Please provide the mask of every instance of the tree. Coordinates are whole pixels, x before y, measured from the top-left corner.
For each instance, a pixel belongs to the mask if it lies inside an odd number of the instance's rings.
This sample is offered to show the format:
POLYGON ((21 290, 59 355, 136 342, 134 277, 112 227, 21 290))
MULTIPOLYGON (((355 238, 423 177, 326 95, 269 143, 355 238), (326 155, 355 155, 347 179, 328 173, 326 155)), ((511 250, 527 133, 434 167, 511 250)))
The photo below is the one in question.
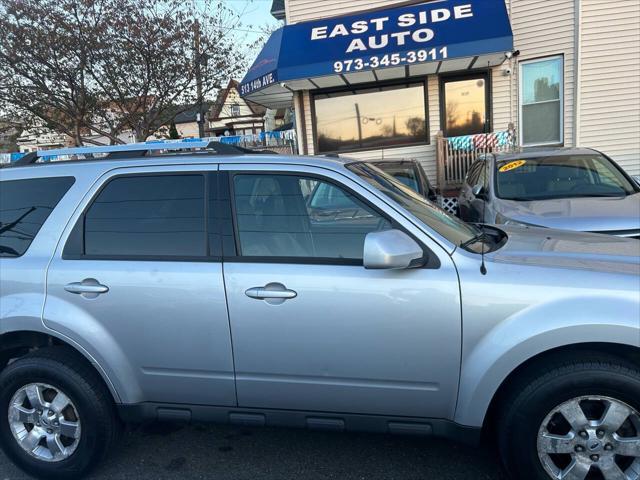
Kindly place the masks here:
POLYGON ((111 109, 115 109, 121 122, 135 132, 137 140, 144 140, 172 118, 222 86, 245 63, 229 33, 234 21, 233 12, 218 1, 205 0, 201 8, 196 8, 194 3, 177 0, 109 0, 112 4, 104 18, 109 27, 99 50, 91 51, 92 74, 99 88, 100 94, 107 102, 111 109))
POLYGON ((176 127, 175 121, 174 123, 172 120, 168 133, 168 137, 171 139, 178 139, 181 137, 180 136, 176 127))
POLYGON ((82 134, 102 135, 114 143, 121 143, 118 134, 128 130, 135 132, 136 140, 144 140, 179 113, 221 86, 244 65, 244 59, 230 33, 240 21, 222 0, 202 0, 198 3, 175 0, 0 0, 0 102, 24 115, 29 114, 41 124, 72 137, 78 145, 87 139, 82 134))
POLYGON ((29 124, 36 122, 72 137, 78 145, 82 143, 81 134, 97 104, 97 96, 88 79, 88 67, 89 51, 94 48, 101 10, 101 2, 73 0, 0 0, 0 102, 5 113, 14 116, 19 115, 29 124))

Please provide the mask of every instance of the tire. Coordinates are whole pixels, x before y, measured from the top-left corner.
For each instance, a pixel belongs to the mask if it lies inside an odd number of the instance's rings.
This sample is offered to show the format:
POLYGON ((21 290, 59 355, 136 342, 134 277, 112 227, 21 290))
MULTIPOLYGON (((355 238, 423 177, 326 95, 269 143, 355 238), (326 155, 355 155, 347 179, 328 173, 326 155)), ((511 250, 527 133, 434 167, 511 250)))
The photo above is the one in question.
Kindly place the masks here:
POLYGON ((9 364, 0 374, 0 446, 5 453, 18 467, 37 478, 56 479, 77 479, 83 477, 103 459, 120 434, 122 426, 117 416, 111 395, 94 369, 78 354, 63 347, 52 347, 33 352, 9 364), (40 443, 31 450, 31 437, 40 443), (25 425, 23 415, 31 415, 25 425), (23 438, 23 446, 17 439, 23 438), (33 406, 40 402, 41 407, 33 406))
POLYGON ((615 469, 626 471, 631 479, 637 479, 640 465, 640 441, 620 443, 621 437, 640 437, 640 367, 624 360, 593 352, 583 352, 577 357, 559 357, 524 373, 512 386, 504 399, 497 426, 498 444, 503 464, 510 478, 517 479, 546 480, 563 477, 569 469, 577 476, 568 478, 621 478, 615 469), (619 411, 633 412, 617 430, 611 431, 618 424, 605 415, 619 411), (565 435, 565 441, 549 443, 548 435, 565 435), (586 429, 579 426, 584 424, 584 419, 596 422, 586 429), (623 450, 633 456, 615 456, 623 450), (606 423, 610 423, 611 428, 606 428, 606 423), (574 409, 577 404, 580 411, 574 409))

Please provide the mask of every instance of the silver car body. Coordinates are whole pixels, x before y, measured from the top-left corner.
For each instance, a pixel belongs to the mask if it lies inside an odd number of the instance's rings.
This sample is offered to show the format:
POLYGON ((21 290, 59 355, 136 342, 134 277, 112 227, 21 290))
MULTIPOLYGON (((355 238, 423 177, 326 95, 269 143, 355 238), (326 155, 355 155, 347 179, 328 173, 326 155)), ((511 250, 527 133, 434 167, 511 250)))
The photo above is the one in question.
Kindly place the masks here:
POLYGON ((46 333, 74 346, 99 370, 117 403, 156 418, 212 418, 249 423, 316 425, 322 428, 346 428, 450 434, 441 422, 475 428, 481 427, 492 399, 509 374, 528 360, 551 349, 589 342, 597 342, 640 347, 640 241, 546 229, 507 227, 508 241, 499 249, 486 255, 487 275, 480 273, 481 256, 458 247, 345 167, 345 159, 270 156, 208 157, 203 155, 111 161, 105 160, 1 169, 0 180, 73 175, 77 179, 47 220, 25 254, 18 258, 0 258, 0 335, 26 331, 46 333), (439 262, 439 267, 398 270, 368 270, 361 266, 225 261, 218 262, 97 260, 63 258, 63 249, 79 216, 102 186, 112 177, 128 173, 207 171, 297 172, 325 177, 358 193, 422 243, 439 262), (277 306, 247 297, 246 290, 275 283, 297 291, 297 296, 277 306), (91 278, 109 286, 109 292, 94 299, 68 293, 64 286, 91 278), (299 412, 316 412, 299 419, 299 412))
MULTIPOLYGON (((637 193, 623 197, 579 197, 524 201, 518 201, 499 198, 495 193, 495 156, 488 154, 486 160, 488 178, 486 192, 486 199, 474 194, 474 186, 465 181, 461 189, 458 201, 462 219, 469 221, 492 224, 509 221, 550 228, 601 233, 640 238, 640 187, 637 193)), ((592 149, 557 149, 513 154, 499 154, 499 161, 526 159, 531 157, 580 154, 594 154, 592 149)))

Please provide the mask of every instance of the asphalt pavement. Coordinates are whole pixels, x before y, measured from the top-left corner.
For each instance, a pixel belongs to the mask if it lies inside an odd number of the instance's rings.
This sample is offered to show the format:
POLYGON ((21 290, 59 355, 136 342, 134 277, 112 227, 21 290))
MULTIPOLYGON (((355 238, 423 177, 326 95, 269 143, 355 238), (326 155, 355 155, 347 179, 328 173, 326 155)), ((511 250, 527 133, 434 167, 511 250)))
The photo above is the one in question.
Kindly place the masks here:
MULTIPOLYGON (((257 428, 211 425, 190 425, 151 424, 134 427, 126 433, 121 444, 94 472, 89 478, 93 480, 118 480, 122 479, 151 480, 177 479, 246 480, 324 480, 328 479, 351 480, 433 480, 505 480, 492 449, 488 447, 473 447, 442 440, 374 434, 331 433, 289 429, 257 428)), ((0 480, 21 480, 29 478, 10 463, 0 451, 0 480)))

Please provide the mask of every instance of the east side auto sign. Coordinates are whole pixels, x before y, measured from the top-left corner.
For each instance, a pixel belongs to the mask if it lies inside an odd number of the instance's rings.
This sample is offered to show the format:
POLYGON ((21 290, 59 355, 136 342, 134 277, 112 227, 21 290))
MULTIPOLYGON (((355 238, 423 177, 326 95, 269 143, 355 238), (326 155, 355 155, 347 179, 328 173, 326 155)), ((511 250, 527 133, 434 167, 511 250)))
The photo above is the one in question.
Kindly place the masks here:
POLYGON ((471 58, 485 54, 498 54, 513 50, 512 32, 504 0, 444 0, 401 7, 357 13, 350 15, 288 25, 274 33, 242 83, 245 94, 275 82, 318 77, 367 70, 438 61, 455 58, 471 58), (265 77, 269 72, 275 75, 265 77))

